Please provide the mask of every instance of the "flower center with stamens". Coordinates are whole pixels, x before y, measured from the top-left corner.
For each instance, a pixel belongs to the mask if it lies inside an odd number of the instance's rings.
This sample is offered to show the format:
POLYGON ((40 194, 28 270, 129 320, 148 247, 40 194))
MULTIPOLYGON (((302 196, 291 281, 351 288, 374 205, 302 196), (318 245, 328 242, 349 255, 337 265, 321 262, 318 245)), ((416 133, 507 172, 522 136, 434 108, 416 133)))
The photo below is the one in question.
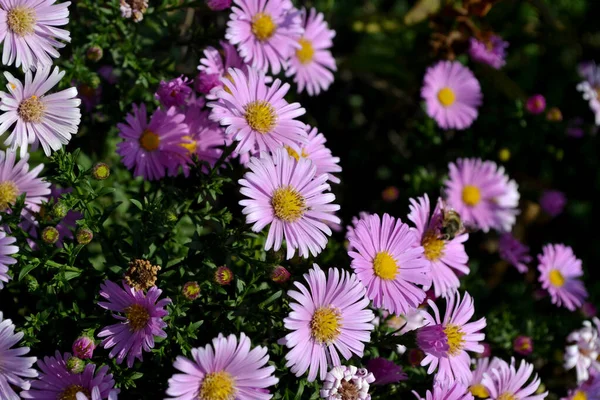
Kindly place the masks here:
POLYGON ((485 399, 489 398, 489 393, 483 384, 477 384, 470 387, 469 390, 474 396, 480 398, 485 399))
POLYGON ((481 193, 479 189, 475 186, 471 185, 467 185, 463 188, 462 195, 462 199, 465 204, 472 207, 477 205, 481 200, 481 193))
POLYGON ((206 374, 200 388, 198 399, 201 400, 235 400, 235 381, 231 374, 224 371, 219 371, 206 374))
POLYGON ((160 144, 160 136, 155 133, 147 129, 143 131, 143 132, 139 140, 141 146, 144 150, 149 151, 154 151, 158 149, 160 144))
POLYGON ((34 31, 36 20, 36 13, 33 8, 25 7, 15 7, 7 12, 6 21, 8 28, 18 36, 25 36, 33 33, 34 31))
POLYGON ((80 392, 85 395, 88 399, 91 398, 91 394, 89 390, 79 385, 69 385, 64 391, 59 394, 57 400, 76 400, 76 395, 79 391, 80 392))
POLYGON ((183 139, 190 141, 188 142, 184 142, 180 144, 180 146, 188 150, 188 154, 191 155, 196 151, 197 143, 197 142, 193 140, 191 136, 187 135, 182 137, 184 138, 183 139))
POLYGON ((304 197, 290 186, 282 187, 275 190, 272 196, 271 203, 276 217, 286 222, 294 222, 301 218, 306 210, 306 205, 304 197))
POLYGON ((296 55, 302 64, 306 64, 310 63, 313 59, 315 51, 313 45, 312 47, 312 42, 304 38, 300 38, 298 42, 302 47, 296 51, 296 55))
POLYGON ((277 26, 270 15, 263 13, 258 13, 252 18, 252 22, 251 27, 252 32, 259 41, 265 41, 271 38, 275 32, 277 26))
POLYGON ((565 283, 565 279, 561 272, 560 271, 556 269, 552 269, 549 274, 549 279, 551 284, 556 287, 562 287, 565 283))
POLYGON ((587 395, 584 391, 578 390, 574 395, 572 398, 572 400, 587 400, 587 395))
POLYGON ((516 396, 508 392, 503 392, 505 393, 500 394, 500 396, 498 396, 497 400, 515 400, 517 399, 516 396))
POLYGON ((150 319, 150 315, 148 311, 142 306, 138 304, 133 304, 125 309, 125 313, 129 323, 130 329, 134 332, 140 331, 146 327, 148 322, 150 319))
POLYGON ((455 94, 453 90, 447 87, 444 87, 438 92, 437 97, 439 101, 444 107, 448 107, 455 103, 456 99, 456 98, 455 94))
POLYGON ((248 103, 245 107, 245 112, 244 116, 249 126, 254 130, 262 134, 265 134, 269 132, 274 128, 277 119, 274 107, 269 102, 262 100, 259 100, 248 103))
POLYGON ((462 350, 465 343, 464 336, 465 334, 461 330, 459 326, 450 324, 444 327, 444 332, 446 335, 449 348, 448 353, 449 355, 454 356, 458 354, 462 350))
POLYGON ((427 259, 431 261, 435 261, 439 259, 443 255, 443 251, 445 246, 445 242, 437 237, 432 231, 427 232, 422 240, 422 245, 424 248, 424 254, 427 259))
POLYGON ((338 392, 339 398, 342 400, 360 400, 359 394, 360 396, 359 388, 351 381, 342 380, 338 392))
POLYGON ((27 99, 22 100, 17 108, 17 112, 19 116, 24 122, 29 123, 37 123, 41 122, 44 116, 45 112, 45 105, 37 96, 33 95, 27 99))
POLYGON ((0 211, 4 211, 8 209, 10 204, 14 204, 19 194, 19 190, 15 182, 11 181, 4 181, 0 183, 0 211))
POLYGON ((386 251, 377 253, 373 261, 373 266, 375 275, 385 280, 393 280, 399 272, 399 267, 393 257, 386 251))
POLYGON ((319 307, 314 313, 310 323, 311 334, 315 341, 320 344, 329 344, 335 340, 340 335, 341 322, 340 324, 341 314, 337 309, 330 306, 319 307))

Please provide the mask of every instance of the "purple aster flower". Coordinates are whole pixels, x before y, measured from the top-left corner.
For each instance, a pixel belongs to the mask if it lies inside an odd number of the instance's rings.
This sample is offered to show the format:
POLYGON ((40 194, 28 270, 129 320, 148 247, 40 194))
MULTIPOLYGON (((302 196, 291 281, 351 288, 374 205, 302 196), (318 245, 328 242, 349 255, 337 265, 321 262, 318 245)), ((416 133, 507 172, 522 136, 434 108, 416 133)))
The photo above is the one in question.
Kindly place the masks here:
POLYGON ((252 231, 259 232, 270 224, 269 230, 265 245, 265 250, 280 250, 284 238, 287 246, 287 259, 292 258, 297 248, 300 256, 306 258, 311 254, 316 257, 327 245, 327 237, 332 235, 331 229, 322 221, 328 221, 339 224, 341 220, 333 213, 339 209, 338 205, 332 203, 335 199, 327 182, 328 174, 317 175, 314 163, 306 158, 297 161, 281 147, 272 155, 263 152, 260 158, 253 158, 248 165, 249 170, 239 182, 242 187, 239 192, 247 198, 238 203, 244 207, 243 211, 247 224, 253 224, 252 231))
POLYGON ((474 302, 472 297, 466 292, 461 302, 459 291, 445 298, 447 305, 444 319, 440 318, 439 309, 433 301, 429 300, 428 303, 433 311, 433 315, 424 311, 425 317, 429 324, 417 331, 417 338, 427 335, 427 340, 418 340, 421 349, 425 352, 426 356, 421 363, 422 366, 430 365, 426 373, 431 374, 437 370, 435 382, 456 381, 466 385, 472 380, 472 374, 470 367, 470 358, 467 351, 478 353, 483 352, 483 347, 479 342, 484 341, 485 335, 480 331, 486 327, 486 319, 482 318, 473 322, 469 322, 474 314, 474 302), (447 350, 443 351, 443 344, 447 344, 447 350), (438 334, 437 340, 434 340, 433 334, 438 334))
POLYGON ((173 375, 168 382, 167 395, 180 400, 215 399, 264 400, 271 399, 272 395, 265 389, 277 383, 278 379, 273 374, 276 368, 266 365, 269 359, 267 347, 258 346, 251 349, 251 340, 242 332, 239 339, 234 334, 226 337, 221 334, 208 346, 191 349, 191 359, 179 355, 174 363, 175 368, 184 373, 173 375))
POLYGON ((542 287, 550 293, 552 299, 552 303, 558 306, 563 306, 572 311, 581 306, 588 295, 581 278, 583 273, 581 260, 576 258, 571 247, 560 244, 550 244, 543 247, 543 252, 538 257, 539 264, 538 269, 540 273, 539 281, 542 283, 542 287))
POLYGON ((287 77, 294 76, 294 81, 297 85, 298 94, 305 89, 310 96, 317 95, 322 91, 326 91, 334 80, 333 71, 337 70, 335 59, 333 57, 330 50, 333 45, 332 39, 335 37, 335 31, 331 30, 326 22, 322 13, 318 13, 313 7, 307 12, 306 8, 301 11, 302 21, 304 28, 304 33, 298 40, 299 48, 295 50, 290 59, 290 66, 286 73, 287 77))
POLYGON ((578 69, 579 74, 584 80, 577 85, 576 89, 581 92, 584 100, 588 101, 590 108, 595 116, 595 124, 600 126, 600 102, 599 98, 600 88, 600 67, 595 62, 591 61, 592 62, 584 62, 579 64, 578 69))
POLYGON ((206 0, 206 3, 209 8, 214 11, 221 11, 231 7, 232 1, 233 0, 206 0))
POLYGON ((182 75, 179 77, 171 80, 167 82, 161 81, 154 97, 161 103, 161 105, 167 109, 173 106, 179 107, 185 104, 187 99, 191 94, 192 90, 189 86, 192 82, 187 78, 182 75))
POLYGON ((62 354, 56 350, 55 357, 44 357, 44 359, 38 361, 37 365, 40 370, 40 374, 38 379, 31 382, 31 389, 21 393, 22 398, 27 399, 35 399, 44 400, 49 399, 72 400, 86 399, 99 400, 108 398, 115 399, 120 390, 114 388, 115 381, 109 371, 109 366, 104 366, 97 370, 95 364, 87 364, 81 373, 73 373, 68 370, 67 366, 67 362, 71 356, 70 352, 62 354), (96 396, 93 395, 93 391, 97 391, 96 396))
POLYGON ((535 115, 540 114, 545 110, 546 106, 546 101, 544 96, 540 94, 537 94, 532 96, 527 100, 526 104, 526 108, 528 112, 535 115))
POLYGON ((468 258, 463 245, 468 239, 469 235, 465 233, 456 236, 447 241, 441 233, 444 216, 444 205, 442 199, 438 199, 436 206, 432 214, 428 195, 423 196, 416 199, 410 199, 410 211, 408 218, 415 224, 418 235, 417 243, 424 247, 424 256, 431 270, 431 275, 435 296, 437 297, 451 293, 459 287, 460 283, 455 270, 463 274, 469 274, 468 258))
POLYGON ((375 378, 373 384, 378 385, 384 385, 407 380, 408 378, 407 374, 403 372, 402 367, 393 362, 381 357, 377 357, 368 361, 366 366, 368 370, 372 372, 375 378))
POLYGON ((512 265, 521 273, 526 273, 528 269, 527 263, 531 262, 532 258, 529 254, 529 247, 524 245, 509 233, 503 233, 499 239, 499 254, 502 259, 512 265))
POLYGON ((32 145, 32 150, 37 149, 40 143, 47 156, 69 143, 71 137, 77 133, 81 118, 81 113, 79 107, 81 100, 77 98, 77 89, 73 87, 56 93, 45 94, 51 89, 65 76, 65 71, 60 72, 57 66, 53 69, 46 67, 37 71, 34 77, 31 71, 26 71, 24 84, 7 72, 3 73, 8 81, 7 88, 10 93, 0 92, 0 110, 5 111, 0 117, 0 135, 15 125, 4 144, 14 151, 20 147, 20 156, 24 157, 28 150, 28 145, 32 145))
POLYGON ((354 366, 337 366, 332 368, 324 380, 323 385, 320 391, 320 397, 329 400, 351 399, 364 400, 371 400, 371 395, 368 393, 369 389, 369 384, 374 382, 375 378, 366 368, 358 368, 354 366))
POLYGON ((2 64, 9 65, 15 63, 15 67, 22 66, 23 70, 35 69, 36 67, 51 66, 53 62, 52 58, 60 57, 58 50, 66 45, 58 40, 70 43, 70 36, 68 31, 58 28, 67 24, 69 15, 68 6, 72 3, 66 2, 55 4, 55 0, 40 1, 36 0, 0 0, 0 40, 3 44, 2 64))
POLYGON ((270 69, 274 76, 287 67, 287 62, 293 51, 301 47, 298 40, 303 33, 302 21, 299 13, 293 9, 290 0, 235 0, 225 37, 231 44, 236 45, 243 60, 254 67, 266 73, 270 69))
POLYGON ((478 40, 472 37, 470 40, 469 54, 472 60, 481 63, 489 65, 497 70, 505 66, 506 50, 509 44, 499 36, 495 35, 491 35, 487 40, 478 40))
POLYGON ((154 346, 154 337, 166 338, 168 334, 163 330, 167 325, 162 319, 169 313, 164 307, 172 301, 168 298, 157 300, 163 291, 155 286, 151 287, 146 294, 140 290, 135 290, 123 282, 121 287, 113 282, 106 280, 101 286, 100 295, 109 301, 98 303, 101 307, 111 311, 124 314, 124 316, 113 314, 113 317, 122 322, 105 327, 98 334, 99 338, 106 337, 100 344, 106 349, 112 348, 109 354, 110 359, 115 357, 118 365, 127 357, 127 367, 132 368, 135 358, 142 360, 142 350, 149 352, 154 346))
POLYGON ((208 95, 214 87, 223 87, 223 83, 221 82, 221 78, 230 78, 229 71, 230 68, 236 68, 247 72, 247 67, 234 46, 227 42, 221 41, 222 52, 224 55, 224 59, 221 55, 221 52, 213 47, 207 47, 204 51, 204 57, 200 59, 200 63, 198 67, 200 71, 195 83, 196 90, 207 95, 212 99, 217 98, 213 95, 208 95))
MULTIPOLYGON (((356 216, 352 217, 351 224, 346 227, 346 240, 350 242, 350 237, 354 235, 355 230, 360 220, 365 219, 371 215, 373 215, 372 214, 362 211, 360 211, 358 216, 356 216)), ((348 243, 348 251, 352 251, 352 247, 350 243, 348 243)))
POLYGON ((515 361, 513 357, 510 365, 504 361, 500 360, 499 364, 492 370, 484 374, 482 383, 489 394, 490 400, 504 400, 508 399, 515 400, 542 400, 548 395, 548 391, 534 396, 534 394, 538 389, 541 382, 536 374, 528 385, 527 382, 532 375, 533 371, 533 365, 522 360, 517 370, 515 367, 515 361))
POLYGON ((362 358, 364 350, 364 343, 369 343, 373 325, 374 313, 368 309, 369 301, 365 296, 365 288, 353 274, 333 268, 329 268, 327 277, 316 263, 313 267, 304 277, 309 287, 299 282, 294 283, 298 290, 289 290, 288 295, 294 300, 290 304, 292 311, 284 320, 285 328, 293 331, 285 336, 283 342, 290 350, 285 356, 287 361, 286 365, 298 377, 308 371, 308 381, 312 382, 318 377, 323 381, 327 374, 327 365, 341 366, 340 354, 347 361, 354 354, 362 358))
POLYGON ((430 286, 431 282, 429 263, 423 258, 423 247, 418 245, 418 236, 416 231, 400 220, 384 214, 382 219, 377 215, 373 215, 359 221, 353 233, 349 238, 353 250, 348 252, 352 260, 351 266, 362 283, 366 286, 368 298, 372 300, 375 307, 383 308, 391 313, 398 314, 408 313, 412 309, 418 307, 425 298, 425 291, 417 285, 430 286))
POLYGON ((565 207, 567 201, 564 193, 556 190, 547 190, 542 193, 539 202, 542 210, 548 214, 552 217, 556 217, 562 213, 565 207))
POLYGON ((459 159, 454 163, 449 163, 449 179, 445 181, 447 200, 448 204, 458 212, 464 223, 480 229, 486 232, 491 228, 500 231, 510 231, 516 220, 516 216, 519 212, 517 208, 520 196, 517 183, 506 175, 504 168, 491 161, 484 161, 474 158, 468 159, 459 159))
POLYGON ((600 354, 600 339, 599 326, 600 322, 597 318, 593 318, 593 322, 587 321, 583 321, 583 327, 572 332, 567 336, 567 340, 568 344, 565 349, 564 356, 564 369, 569 370, 575 368, 578 382, 582 382, 588 380, 591 372, 600 372, 600 363, 597 358, 600 354))
MULTIPOLYGON (((4 288, 4 283, 9 281, 12 278, 8 275, 9 267, 17 262, 11 255, 16 254, 19 249, 14 243, 16 242, 16 238, 12 237, 6 235, 6 233, 0 230, 0 289, 4 288)), ((0 383, 0 388, 2 386, 0 383)))
POLYGON ((10 319, 3 319, 3 315, 0 311, 0 393, 4 400, 18 400, 21 398, 15 393, 14 388, 20 388, 26 390, 30 388, 29 378, 34 378, 38 376, 37 371, 31 367, 36 361, 36 357, 22 357, 29 352, 29 348, 25 347, 11 348, 23 338, 24 332, 15 333, 15 326, 10 319))
POLYGON ((482 101, 482 96, 480 84, 470 70, 458 62, 441 61, 433 66, 428 68, 424 80, 421 95, 426 102, 427 114, 434 119, 442 129, 467 129, 479 115, 477 109, 482 101))
POLYGON ((117 153, 122 156, 122 161, 128 169, 134 169, 134 175, 143 177, 149 180, 156 180, 164 177, 166 168, 175 169, 189 160, 188 150, 182 145, 190 142, 183 137, 189 135, 189 127, 184 123, 185 115, 177 112, 176 108, 172 107, 165 111, 158 109, 153 113, 148 123, 145 104, 138 106, 133 104, 133 113, 126 116, 126 123, 118 123, 119 136, 125 140, 117 145, 117 153))
POLYGON ((466 386, 461 383, 457 382, 448 381, 446 382, 441 382, 435 383, 433 389, 433 393, 428 390, 425 398, 421 398, 417 393, 413 391, 418 400, 473 400, 473 395, 467 390, 466 386))
POLYGON ((533 350, 533 341, 532 337, 520 335, 515 338, 513 342, 513 350, 518 354, 525 356, 532 354, 533 350))

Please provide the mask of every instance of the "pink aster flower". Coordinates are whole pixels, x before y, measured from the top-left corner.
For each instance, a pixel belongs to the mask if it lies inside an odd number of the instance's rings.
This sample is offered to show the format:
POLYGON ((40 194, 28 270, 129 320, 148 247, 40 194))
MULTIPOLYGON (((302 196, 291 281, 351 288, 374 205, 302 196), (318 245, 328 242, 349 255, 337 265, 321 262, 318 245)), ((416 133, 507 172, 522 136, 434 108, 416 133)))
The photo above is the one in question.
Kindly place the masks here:
POLYGON ((281 84, 281 80, 275 80, 271 86, 266 85, 264 75, 253 69, 249 69, 247 74, 238 69, 230 69, 231 80, 223 78, 222 82, 227 86, 227 91, 223 88, 217 90, 215 95, 220 100, 206 104, 213 109, 211 119, 226 127, 226 135, 233 135, 234 139, 240 142, 236 148, 239 154, 255 151, 255 145, 261 151, 274 151, 284 145, 292 146, 297 143, 306 144, 305 124, 295 119, 305 113, 305 109, 298 103, 289 104, 284 98, 289 89, 289 84, 281 84))
POLYGON ((191 359, 179 355, 174 363, 175 368, 183 373, 174 375, 169 380, 167 395, 180 400, 215 399, 263 400, 271 399, 272 395, 265 389, 277 383, 278 379, 273 374, 276 368, 266 365, 269 359, 267 347, 258 346, 251 349, 251 340, 242 332, 239 339, 233 334, 226 337, 221 334, 214 338, 211 345, 191 349, 191 359))
POLYGON ((329 268, 327 277, 316 263, 313 267, 304 277, 309 287, 299 282, 294 283, 298 290, 289 290, 288 295, 294 300, 290 304, 292 311, 284 320, 285 328, 293 331, 285 336, 283 342, 290 350, 285 356, 287 361, 286 365, 298 378, 308 370, 308 381, 313 382, 318 376, 322 380, 326 379, 328 365, 341 366, 340 354, 347 361, 354 354, 362 358, 365 344, 369 342, 373 324, 374 314, 368 307, 369 301, 365 296, 365 288, 353 274, 333 268, 329 268))
POLYGON ((569 370, 575 368, 578 382, 586 381, 590 376, 590 372, 600 372, 600 362, 597 360, 600 353, 600 341, 599 326, 600 322, 597 318, 593 318, 593 322, 587 321, 583 321, 583 327, 570 333, 567 337, 568 344, 565 349, 564 356, 564 369, 569 370))
POLYGON ((459 159, 454 163, 449 163, 449 179, 445 182, 447 201, 459 214, 464 223, 480 229, 486 232, 490 229, 495 229, 499 231, 510 231, 516 221, 517 209, 520 196, 517 183, 506 175, 504 168, 491 161, 483 161, 479 159, 472 158, 468 159, 459 159))
POLYGON ((591 376, 586 381, 582 383, 576 388, 568 392, 568 396, 560 399, 561 400, 600 400, 600 376, 597 372, 593 372, 591 376))
POLYGON ((505 65, 506 49, 508 46, 508 42, 504 41, 500 36, 495 35, 491 35, 487 40, 481 41, 474 38, 470 38, 470 43, 469 54, 472 60, 481 63, 489 65, 495 69, 499 69, 505 65))
POLYGON ((517 370, 515 367, 515 361, 513 357, 510 365, 504 361, 500 361, 499 365, 492 370, 484 374, 482 383, 489 394, 489 398, 493 400, 502 400, 506 399, 523 400, 542 400, 549 394, 546 392, 536 395, 534 394, 539 387, 541 382, 536 374, 528 384, 527 383, 533 372, 533 365, 522 360, 517 370))
POLYGON ((460 283, 455 271, 468 275, 470 271, 467 264, 468 258, 463 245, 468 239, 468 234, 461 234, 448 238, 444 236, 443 231, 444 212, 446 212, 442 199, 438 199, 437 204, 432 214, 429 198, 425 195, 416 199, 410 199, 410 211, 408 218, 415 224, 418 235, 418 242, 424 249, 424 257, 429 265, 435 296, 439 297, 453 292, 459 287, 460 283))
POLYGON ((552 303, 558 306, 563 306, 572 311, 581 306, 588 295, 581 278, 583 274, 581 260, 576 258, 571 247, 560 244, 551 244, 543 247, 543 252, 538 257, 539 264, 538 269, 540 273, 539 281, 542 283, 542 287, 550 293, 552 299, 552 303))
POLYGON ((358 368, 354 366, 337 366, 332 368, 324 380, 323 385, 320 391, 320 397, 329 400, 351 399, 362 400, 371 400, 371 396, 369 393, 369 384, 374 382, 375 378, 366 368, 358 368))
POLYGON ((335 36, 335 31, 331 30, 326 22, 322 13, 318 13, 313 7, 308 12, 304 8, 301 13, 303 21, 304 33, 298 40, 299 48, 297 48, 290 58, 290 66, 286 73, 286 77, 294 76, 294 81, 298 86, 297 90, 300 94, 305 88, 310 96, 317 95, 322 91, 326 91, 334 80, 333 71, 337 70, 335 59, 333 57, 330 50, 333 45, 332 40, 335 36))
POLYGON ((196 88, 199 92, 207 95, 212 99, 216 99, 215 95, 209 94, 214 87, 223 87, 223 83, 221 82, 221 78, 229 78, 229 68, 237 68, 247 73, 247 67, 239 55, 235 47, 226 41, 220 41, 224 57, 222 57, 221 52, 215 48, 210 46, 204 50, 204 57, 200 59, 200 63, 197 70, 201 70, 195 82, 196 88))
POLYGON ((317 128, 312 128, 307 125, 305 130, 308 132, 307 143, 304 145, 285 146, 289 154, 298 160, 300 158, 307 158, 314 162, 317 169, 317 176, 324 173, 328 174, 328 179, 333 183, 340 183, 340 179, 332 174, 342 172, 342 168, 338 165, 340 160, 338 157, 333 157, 331 151, 325 146, 326 140, 324 135, 319 132, 317 128))
POLYGON ((126 123, 118 123, 119 136, 125 140, 117 145, 117 153, 122 156, 122 161, 128 169, 134 169, 134 176, 141 176, 149 180, 156 180, 164 177, 167 168, 173 169, 189 161, 188 150, 182 145, 190 142, 183 138, 189 134, 189 128, 184 122, 185 116, 172 107, 166 111, 158 109, 154 112, 148 122, 145 104, 138 106, 133 104, 133 114, 127 114, 126 123))
POLYGON ((540 94, 536 94, 528 98, 525 106, 528 112, 535 115, 540 114, 545 110, 546 106, 546 101, 544 96, 540 94))
MULTIPOLYGON (((354 235, 355 230, 360 220, 365 219, 372 214, 368 213, 364 211, 360 211, 358 216, 356 216, 352 217, 351 224, 346 227, 346 240, 350 242, 350 237, 354 235)), ((348 251, 352 250, 351 244, 349 242, 348 247, 348 251)))
POLYGON ((532 258, 529 254, 529 248, 516 239, 509 233, 504 233, 499 239, 499 254, 502 259, 512 265, 521 273, 526 273, 528 269, 527 263, 531 262, 532 258))
POLYGON ((273 75, 277 75, 281 70, 286 68, 288 59, 293 51, 300 48, 298 41, 304 30, 301 24, 301 18, 298 12, 292 9, 290 0, 235 0, 225 36, 230 43, 237 46, 240 55, 246 63, 266 73, 270 69, 273 75))
MULTIPOLYGON (((4 288, 4 283, 9 281, 12 278, 8 275, 9 267, 17 262, 11 255, 16 254, 19 248, 13 244, 16 242, 16 238, 7 236, 5 232, 0 231, 0 289, 4 288)), ((2 386, 0 383, 0 388, 2 386)))
POLYGON ((24 336, 23 332, 15 333, 15 326, 10 319, 3 319, 3 315, 0 311, 0 392, 3 400, 19 400, 21 397, 15 393, 14 389, 18 388, 26 390, 30 388, 29 378, 34 378, 38 376, 37 371, 31 367, 36 361, 36 357, 22 357, 31 350, 27 347, 21 347, 13 348, 24 336))
POLYGON ((469 383, 469 390, 471 394, 478 398, 485 399, 489 398, 489 394, 482 382, 484 374, 488 373, 500 365, 504 361, 496 357, 493 358, 485 357, 477 360, 475 367, 471 381, 469 383))
POLYGON ((428 390, 425 398, 421 398, 414 390, 413 392, 418 400, 473 400, 473 395, 467 390, 466 386, 458 382, 453 382, 449 381, 447 382, 439 383, 435 383, 433 389, 433 393, 428 390))
POLYGON ((102 338, 106 337, 100 344, 106 349, 112 348, 109 354, 110 359, 115 357, 118 365, 127 357, 127 367, 132 368, 135 358, 142 360, 142 350, 149 352, 154 346, 154 337, 166 338, 168 334, 163 330, 167 325, 162 319, 169 313, 164 307, 172 301, 168 298, 157 300, 163 291, 154 286, 146 292, 132 288, 123 282, 121 287, 113 282, 106 280, 101 286, 100 295, 109 301, 98 303, 101 307, 111 311, 124 314, 124 316, 113 314, 113 317, 122 322, 103 328, 97 335, 102 338))
POLYGON ((189 86, 192 82, 187 78, 182 75, 179 77, 166 82, 167 81, 161 81, 155 94, 155 98, 160 101, 161 105, 167 109, 172 106, 180 107, 180 106, 184 105, 187 99, 192 94, 192 90, 189 86))
POLYGON ((375 378, 373 384, 378 385, 384 385, 407 380, 408 378, 407 374, 403 372, 402 367, 393 362, 381 357, 377 357, 368 361, 366 366, 368 371, 372 372, 375 378))
POLYGON ((445 298, 447 305, 444 319, 440 318, 439 309, 433 301, 429 300, 428 303, 434 314, 425 313, 425 317, 429 324, 417 331, 417 340, 421 349, 425 352, 426 356, 421 363, 422 366, 430 365, 426 373, 431 374, 438 369, 435 378, 436 382, 456 381, 466 385, 472 380, 472 374, 470 367, 470 358, 467 351, 478 353, 482 353, 484 349, 480 343, 486 336, 480 331, 486 327, 486 319, 482 318, 473 322, 469 322, 474 314, 474 304, 472 296, 465 292, 462 302, 458 292, 445 298))
POLYGON ((66 45, 60 41, 70 42, 70 36, 68 31, 58 28, 67 24, 69 15, 68 6, 72 3, 66 2, 54 4, 56 0, 0 0, 0 40, 3 44, 2 64, 9 65, 15 63, 15 67, 22 66, 23 70, 33 69, 44 66, 51 66, 53 62, 52 58, 60 57, 58 50, 66 45))
POLYGON ((467 129, 479 115, 477 109, 483 100, 479 82, 468 68, 456 61, 440 61, 435 65, 428 68, 425 76, 421 94, 426 103, 427 113, 431 118, 435 119, 438 125, 443 129, 467 129))
POLYGON ((297 161, 281 147, 272 156, 264 152, 260 158, 253 158, 248 165, 249 170, 239 182, 242 187, 240 193, 248 198, 239 202, 244 208, 242 212, 246 217, 246 223, 253 224, 252 231, 259 232, 266 226, 270 224, 269 232, 265 244, 265 250, 280 250, 284 238, 286 242, 288 259, 292 258, 297 248, 300 256, 306 258, 311 254, 316 257, 327 245, 327 237, 332 235, 331 229, 322 221, 341 223, 334 213, 340 206, 332 204, 336 197, 329 192, 330 187, 326 182, 328 178, 327 174, 316 175, 316 167, 309 159, 301 159, 297 161))
POLYGON ((394 314, 403 314, 419 306, 425 298, 425 291, 417 285, 429 286, 431 282, 429 263, 423 258, 423 247, 418 246, 418 239, 416 231, 400 220, 384 214, 382 219, 377 215, 373 215, 359 221, 353 234, 349 239, 353 250, 348 253, 352 260, 351 266, 362 283, 366 286, 368 298, 372 300, 375 307, 385 309, 394 314))
POLYGON ((28 152, 28 145, 32 145, 32 150, 37 149, 40 143, 47 156, 69 143, 72 136, 77 133, 81 118, 81 113, 79 107, 81 101, 77 96, 77 89, 73 87, 56 93, 45 94, 60 81, 65 74, 56 67, 51 71, 50 66, 37 71, 34 77, 31 71, 26 71, 24 84, 7 72, 3 73, 8 81, 7 88, 10 93, 0 92, 0 110, 5 111, 0 117, 0 135, 15 125, 4 144, 14 151, 19 147, 21 158, 28 152))

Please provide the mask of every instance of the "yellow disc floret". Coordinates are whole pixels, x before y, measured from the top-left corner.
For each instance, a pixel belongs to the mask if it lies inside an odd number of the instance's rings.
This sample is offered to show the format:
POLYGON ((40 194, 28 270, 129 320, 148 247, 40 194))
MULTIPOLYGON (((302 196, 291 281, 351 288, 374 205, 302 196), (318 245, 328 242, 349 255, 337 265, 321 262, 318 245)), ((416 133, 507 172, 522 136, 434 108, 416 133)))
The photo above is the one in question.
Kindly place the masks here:
POLYGON ((475 186, 471 185, 467 185, 463 188, 462 195, 462 199, 465 204, 472 207, 478 205, 481 200, 481 194, 480 189, 475 186))
POLYGON ((373 266, 375 275, 385 280, 391 280, 395 279, 399 271, 399 267, 396 262, 394 258, 386 251, 377 253, 373 261, 373 266))
POLYGON ((235 400, 235 381, 231 374, 225 371, 219 371, 206 374, 200 388, 198 399, 201 400, 235 400))
POLYGON ((301 64, 306 64, 310 63, 313 59, 315 51, 314 46, 313 48, 312 42, 304 38, 300 38, 298 42, 302 48, 296 50, 296 55, 301 64))
POLYGON ((19 36, 25 36, 33 33, 35 29, 36 17, 36 13, 34 9, 27 7, 16 7, 9 10, 6 15, 6 22, 9 30, 19 36))
POLYGON ((265 41, 271 38, 275 32, 277 26, 273 20, 271 16, 265 13, 257 13, 252 19, 251 30, 255 37, 260 41, 265 41))
POLYGON ((306 210, 306 203, 304 197, 298 192, 290 186, 282 187, 275 190, 272 196, 271 203, 275 216, 281 220, 288 222, 294 222, 301 218, 306 210))
POLYGON ((444 107, 448 107, 455 103, 456 99, 456 96, 453 90, 447 87, 444 87, 438 92, 437 97, 439 101, 444 107))
POLYGON ((275 127, 277 119, 274 107, 269 102, 262 100, 257 100, 246 105, 244 116, 248 124, 253 130, 263 134, 270 132, 275 127))
POLYGON ((332 307, 319 307, 314 313, 310 323, 311 335, 316 342, 328 344, 335 340, 341 332, 340 330, 341 326, 341 313, 336 309, 332 307))
POLYGON ((143 132, 139 140, 141 146, 144 150, 149 151, 154 151, 158 149, 160 144, 160 136, 155 133, 147 129, 143 131, 143 132))

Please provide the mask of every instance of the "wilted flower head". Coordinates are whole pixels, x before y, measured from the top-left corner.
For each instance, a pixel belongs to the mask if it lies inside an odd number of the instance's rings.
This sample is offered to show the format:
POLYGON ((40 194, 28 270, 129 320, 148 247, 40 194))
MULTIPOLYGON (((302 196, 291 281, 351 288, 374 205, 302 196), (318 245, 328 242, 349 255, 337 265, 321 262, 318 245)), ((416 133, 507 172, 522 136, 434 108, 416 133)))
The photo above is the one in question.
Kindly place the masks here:
POLYGON ((150 261, 143 259, 134 259, 129 262, 129 267, 124 276, 124 281, 131 287, 137 290, 146 290, 156 285, 158 271, 162 268, 159 265, 153 265, 150 261))
POLYGON ((349 399, 364 400, 370 400, 371 396, 368 394, 369 388, 369 384, 375 381, 374 375, 366 369, 353 366, 336 366, 329 371, 323 383, 322 389, 320 391, 320 397, 329 400, 349 399))

